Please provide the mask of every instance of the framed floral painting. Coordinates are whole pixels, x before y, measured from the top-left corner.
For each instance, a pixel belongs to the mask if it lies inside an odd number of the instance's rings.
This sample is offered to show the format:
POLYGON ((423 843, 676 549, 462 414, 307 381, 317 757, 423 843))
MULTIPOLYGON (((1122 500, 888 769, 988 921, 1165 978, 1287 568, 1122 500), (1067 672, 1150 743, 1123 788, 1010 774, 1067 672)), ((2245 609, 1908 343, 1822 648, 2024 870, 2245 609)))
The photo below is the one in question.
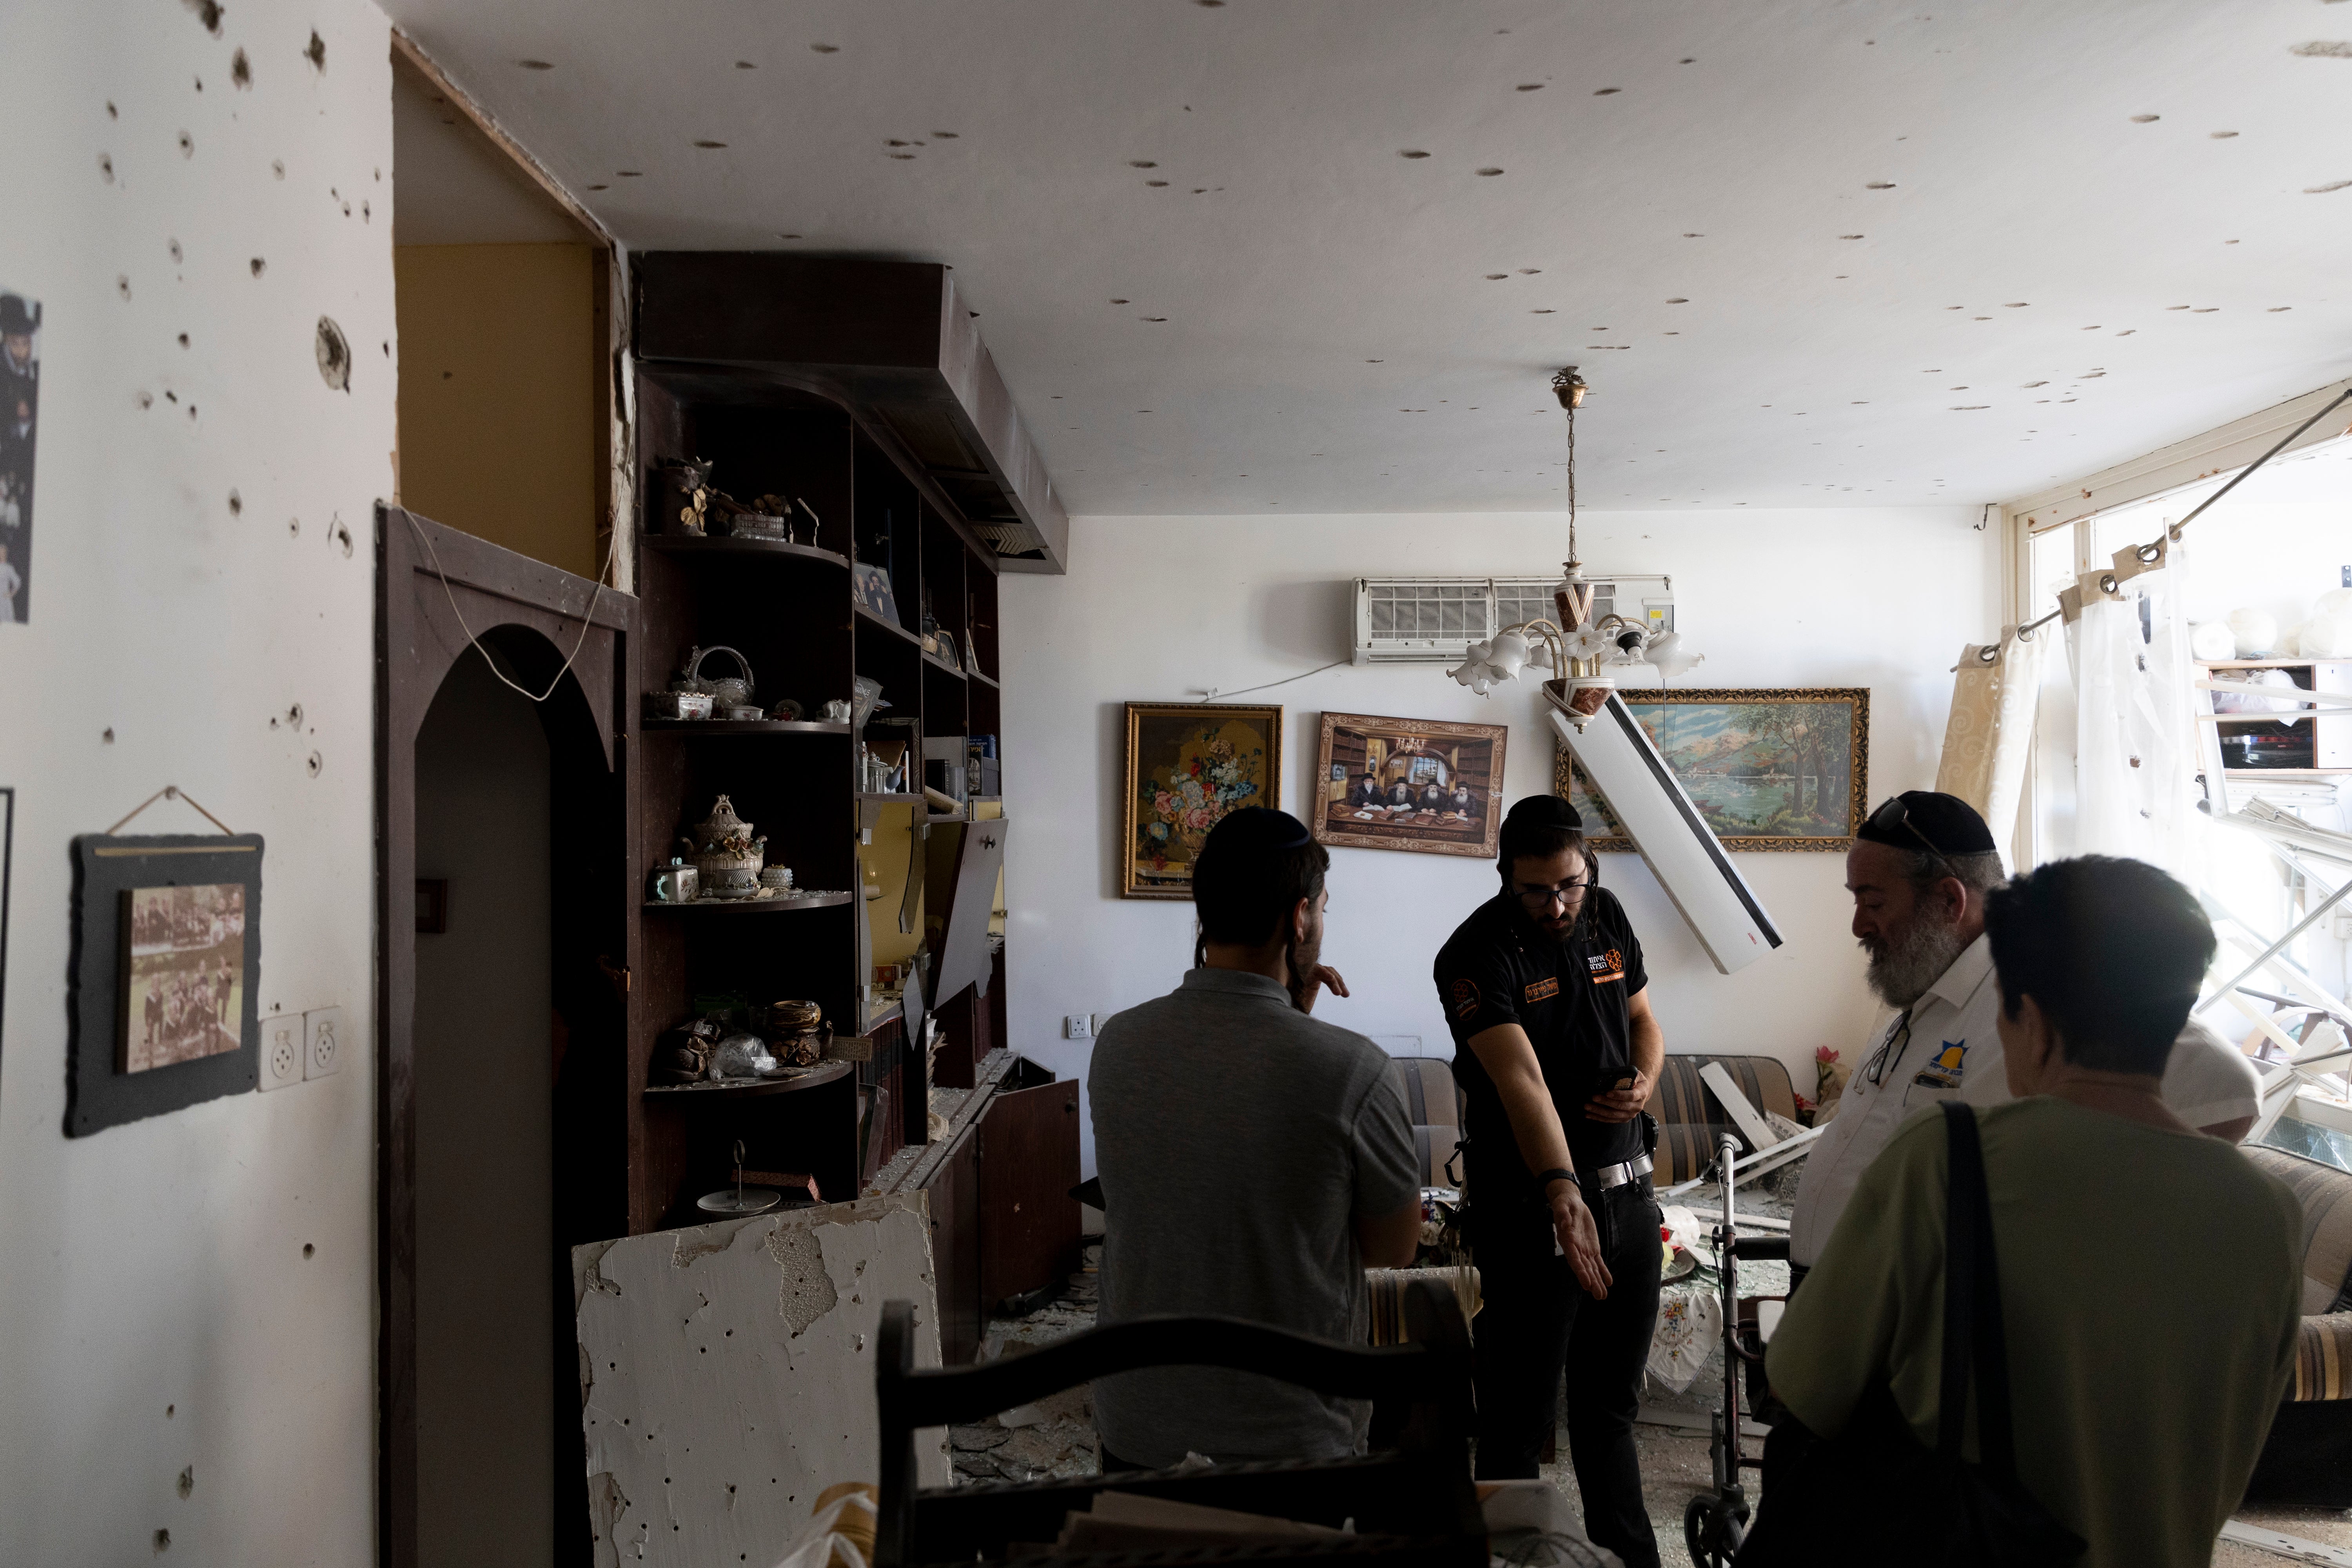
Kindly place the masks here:
POLYGON ((1281 708, 1230 704, 1127 703, 1120 894, 1128 898, 1190 900, 1192 864, 1211 828, 1229 811, 1246 805, 1280 806, 1281 708))

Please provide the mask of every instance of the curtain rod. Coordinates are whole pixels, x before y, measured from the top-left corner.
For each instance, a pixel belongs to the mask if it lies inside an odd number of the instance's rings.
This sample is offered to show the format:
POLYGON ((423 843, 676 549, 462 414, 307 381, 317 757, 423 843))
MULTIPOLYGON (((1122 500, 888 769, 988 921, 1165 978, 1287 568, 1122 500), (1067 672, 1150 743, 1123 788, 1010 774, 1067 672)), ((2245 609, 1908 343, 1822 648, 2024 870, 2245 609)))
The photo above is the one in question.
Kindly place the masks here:
MULTIPOLYGON (((2177 523, 2170 524, 2165 536, 2174 542, 2179 542, 2186 526, 2264 465, 2326 416, 2352 397, 2352 388, 2347 389, 2247 467, 2177 523)), ((2064 614, 2063 606, 2017 628, 2021 639, 2064 614)), ((2159 552, 2161 540, 2137 548, 2142 561, 2153 561, 2159 552)))

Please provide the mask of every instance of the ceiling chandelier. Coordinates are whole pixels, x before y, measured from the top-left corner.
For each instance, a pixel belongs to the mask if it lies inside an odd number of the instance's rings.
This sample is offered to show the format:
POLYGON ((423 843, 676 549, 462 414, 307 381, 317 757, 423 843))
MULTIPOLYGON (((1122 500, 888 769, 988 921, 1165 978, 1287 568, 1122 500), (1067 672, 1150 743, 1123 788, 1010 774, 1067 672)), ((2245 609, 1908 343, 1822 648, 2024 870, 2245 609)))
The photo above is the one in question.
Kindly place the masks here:
POLYGON ((1486 697, 1495 684, 1514 680, 1527 668, 1559 671, 1542 684, 1545 695, 1579 730, 1601 708, 1617 684, 1610 669, 1646 664, 1658 668, 1661 684, 1688 670, 1705 656, 1688 653, 1676 631, 1632 620, 1612 612, 1595 617, 1596 583, 1585 575, 1577 542, 1576 415, 1590 389, 1572 364, 1553 375, 1551 386, 1567 419, 1568 559, 1553 596, 1558 619, 1533 619, 1503 628, 1490 641, 1470 645, 1464 663, 1448 672, 1455 681, 1486 697))

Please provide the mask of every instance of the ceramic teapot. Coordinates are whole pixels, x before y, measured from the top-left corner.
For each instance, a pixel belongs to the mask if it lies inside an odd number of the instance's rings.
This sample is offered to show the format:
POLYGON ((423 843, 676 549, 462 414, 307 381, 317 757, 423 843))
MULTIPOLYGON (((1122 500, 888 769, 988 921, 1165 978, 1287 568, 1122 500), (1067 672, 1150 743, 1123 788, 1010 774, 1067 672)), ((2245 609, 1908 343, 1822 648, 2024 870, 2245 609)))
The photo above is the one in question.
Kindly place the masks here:
POLYGON ((727 795, 719 795, 711 816, 695 826, 692 837, 681 839, 699 873, 700 889, 704 896, 743 897, 758 891, 758 874, 764 861, 764 838, 753 837, 753 825, 738 817, 727 795))

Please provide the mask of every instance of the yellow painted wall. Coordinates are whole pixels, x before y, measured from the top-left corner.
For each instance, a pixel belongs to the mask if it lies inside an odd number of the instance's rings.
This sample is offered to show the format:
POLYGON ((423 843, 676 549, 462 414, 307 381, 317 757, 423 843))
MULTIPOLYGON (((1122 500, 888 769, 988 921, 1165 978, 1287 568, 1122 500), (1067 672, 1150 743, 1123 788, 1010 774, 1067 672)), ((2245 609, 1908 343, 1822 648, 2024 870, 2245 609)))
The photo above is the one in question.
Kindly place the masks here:
POLYGON ((601 356, 595 342, 592 248, 584 244, 396 246, 394 253, 399 341, 399 498, 417 513, 584 577, 599 572, 595 479, 604 460, 595 420, 594 393, 601 356))

